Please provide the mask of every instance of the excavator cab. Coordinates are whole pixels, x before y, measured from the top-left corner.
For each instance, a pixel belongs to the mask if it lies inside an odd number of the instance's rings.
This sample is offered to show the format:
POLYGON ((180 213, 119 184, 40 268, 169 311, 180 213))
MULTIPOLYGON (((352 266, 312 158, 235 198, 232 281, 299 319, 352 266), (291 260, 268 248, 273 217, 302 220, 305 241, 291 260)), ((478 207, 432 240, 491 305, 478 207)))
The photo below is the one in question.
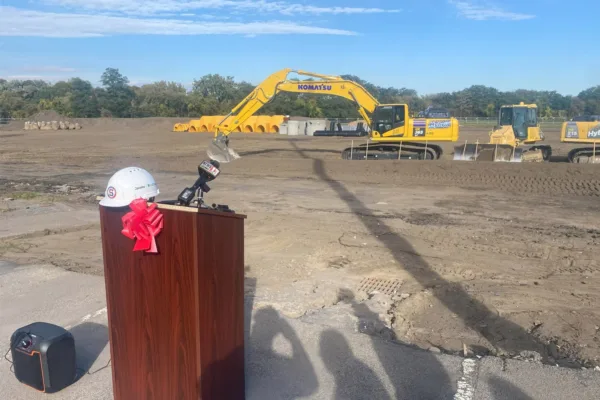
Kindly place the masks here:
POLYGON ((406 105, 382 105, 375 108, 372 119, 372 130, 383 136, 386 132, 405 126, 407 114, 406 105))

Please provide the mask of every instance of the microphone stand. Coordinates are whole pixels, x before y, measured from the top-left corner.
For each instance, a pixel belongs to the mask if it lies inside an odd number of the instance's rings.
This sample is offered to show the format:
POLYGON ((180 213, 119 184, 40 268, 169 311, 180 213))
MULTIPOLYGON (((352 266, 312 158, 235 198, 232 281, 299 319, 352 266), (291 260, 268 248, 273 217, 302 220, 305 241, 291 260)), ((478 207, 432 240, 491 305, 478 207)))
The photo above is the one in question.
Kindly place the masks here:
POLYGON ((200 186, 197 190, 197 208, 200 209, 204 204, 204 200, 203 195, 209 191, 210 191, 210 187, 205 183, 204 184, 200 186), (204 189, 208 189, 209 190, 204 190, 204 189))

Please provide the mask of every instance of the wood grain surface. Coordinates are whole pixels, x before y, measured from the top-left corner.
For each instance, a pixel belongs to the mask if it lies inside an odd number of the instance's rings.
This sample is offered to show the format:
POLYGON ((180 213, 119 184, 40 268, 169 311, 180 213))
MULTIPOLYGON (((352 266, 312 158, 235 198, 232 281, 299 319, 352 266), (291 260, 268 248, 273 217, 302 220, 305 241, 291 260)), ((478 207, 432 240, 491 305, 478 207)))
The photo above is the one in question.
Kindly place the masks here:
POLYGON ((219 218, 207 215, 200 215, 199 222, 197 241, 200 268, 198 278, 200 316, 199 321, 202 378, 201 383, 202 399, 243 399, 244 382, 236 377, 244 377, 244 360, 243 356, 244 336, 244 297, 244 278, 243 274, 244 262, 243 227, 239 219, 227 218, 219 218))
POLYGON ((193 213, 170 209, 160 209, 164 216, 164 228, 157 238, 158 255, 132 251, 135 242, 121 234, 122 225, 121 218, 129 208, 112 209, 100 206, 100 211, 113 376, 114 400, 153 399, 244 399, 243 276, 244 272, 243 215, 237 218, 211 213, 193 213))

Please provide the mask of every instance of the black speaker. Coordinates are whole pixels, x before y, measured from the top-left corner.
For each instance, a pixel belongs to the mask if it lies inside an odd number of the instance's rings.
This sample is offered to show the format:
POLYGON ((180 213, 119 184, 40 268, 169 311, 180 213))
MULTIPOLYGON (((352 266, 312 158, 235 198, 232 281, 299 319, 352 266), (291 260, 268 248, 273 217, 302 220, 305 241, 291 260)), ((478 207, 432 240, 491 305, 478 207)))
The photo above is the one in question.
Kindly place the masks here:
POLYGON ((15 376, 22 383, 45 393, 53 393, 61 390, 75 381, 77 372, 75 347, 73 335, 63 328, 49 323, 37 322, 20 328, 11 335, 11 351, 15 376))

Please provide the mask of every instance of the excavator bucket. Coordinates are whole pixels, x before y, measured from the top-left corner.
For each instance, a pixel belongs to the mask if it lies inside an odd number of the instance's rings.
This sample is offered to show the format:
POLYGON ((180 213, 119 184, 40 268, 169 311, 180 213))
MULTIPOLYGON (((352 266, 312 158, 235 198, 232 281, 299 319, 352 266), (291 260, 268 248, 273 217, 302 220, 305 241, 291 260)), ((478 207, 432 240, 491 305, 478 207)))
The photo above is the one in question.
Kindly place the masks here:
POLYGON ((221 163, 227 163, 242 157, 232 149, 228 147, 229 138, 221 134, 219 134, 209 145, 207 149, 207 154, 210 159, 217 161, 221 163))
POLYGON ((523 149, 515 148, 509 145, 479 144, 465 144, 465 145, 454 147, 454 161, 482 161, 505 162, 517 162, 530 161, 528 156, 525 160, 523 149))

